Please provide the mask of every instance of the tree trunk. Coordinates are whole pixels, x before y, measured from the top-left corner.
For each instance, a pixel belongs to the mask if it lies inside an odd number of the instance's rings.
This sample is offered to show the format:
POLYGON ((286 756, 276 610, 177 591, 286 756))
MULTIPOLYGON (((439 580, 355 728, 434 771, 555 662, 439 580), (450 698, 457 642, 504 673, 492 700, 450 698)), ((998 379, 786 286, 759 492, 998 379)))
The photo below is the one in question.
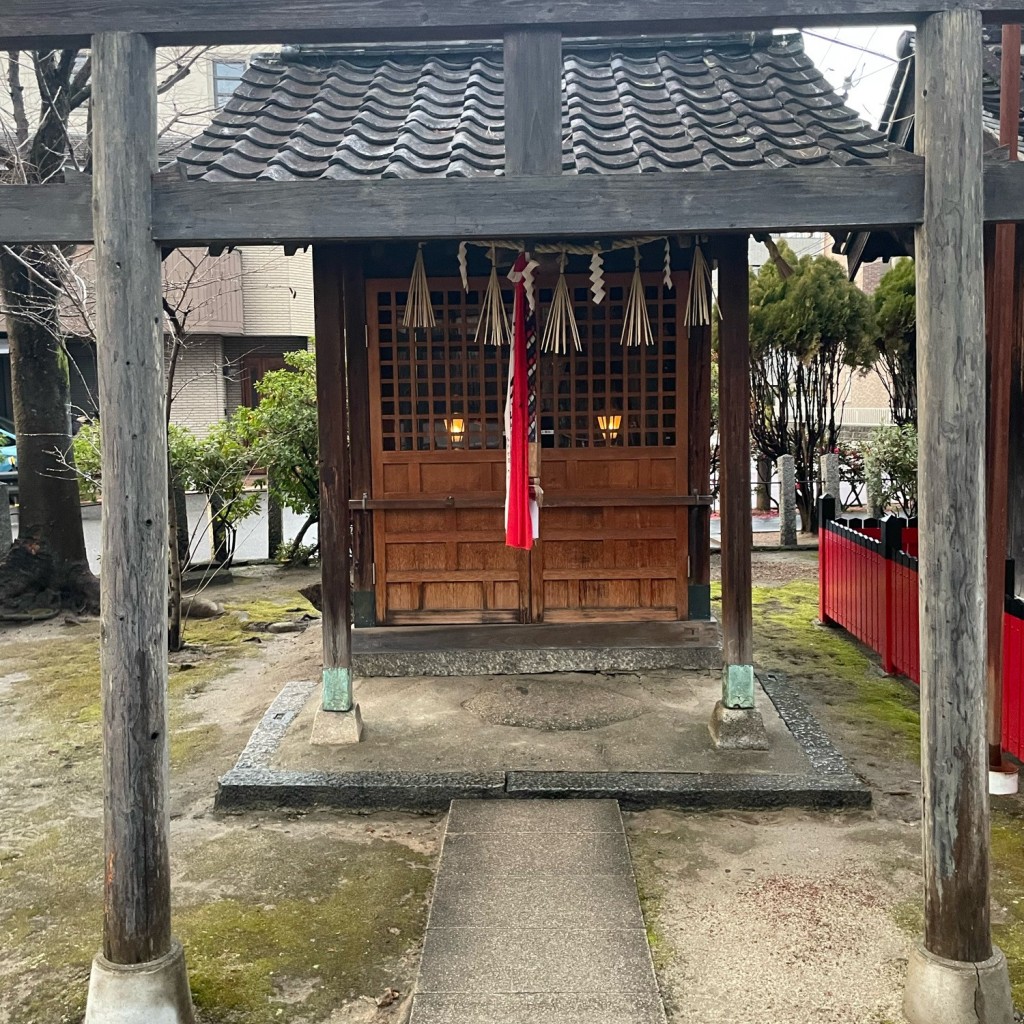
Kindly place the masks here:
POLYGON ((59 338, 54 291, 40 280, 48 268, 45 251, 22 249, 15 255, 0 253, 0 284, 8 309, 23 310, 25 315, 8 316, 14 412, 17 439, 19 499, 19 537, 0 568, 0 605, 17 608, 44 605, 99 612, 99 583, 89 570, 82 521, 78 481, 74 466, 69 423, 70 391, 67 356, 59 338))
POLYGON ((209 496, 211 523, 211 529, 213 544, 213 562, 219 566, 227 567, 232 558, 234 546, 231 537, 231 532, 224 519, 225 501, 219 493, 213 492, 209 496))
POLYGON ((187 496, 184 486, 175 481, 172 485, 173 502, 176 527, 176 541, 177 557, 183 569, 188 565, 191 559, 191 537, 188 519, 187 496))
POLYGON ((756 507, 757 511, 766 512, 770 511, 771 505, 772 463, 770 459, 759 456, 757 460, 757 476, 756 507))
POLYGON ((814 499, 814 483, 798 464, 797 477, 797 505, 801 519, 801 529, 803 533, 817 534, 818 530, 816 503, 814 499))
POLYGON ((309 516, 294 539, 291 543, 291 556, 289 560, 289 564, 298 564, 297 559, 297 555, 306 534, 310 527, 317 523, 319 518, 318 514, 309 516))
POLYGON ((183 564, 180 557, 180 535, 177 511, 176 493, 179 488, 175 488, 168 455, 168 473, 169 491, 168 514, 169 576, 168 647, 169 652, 178 652, 183 648, 182 627, 182 572, 183 564))

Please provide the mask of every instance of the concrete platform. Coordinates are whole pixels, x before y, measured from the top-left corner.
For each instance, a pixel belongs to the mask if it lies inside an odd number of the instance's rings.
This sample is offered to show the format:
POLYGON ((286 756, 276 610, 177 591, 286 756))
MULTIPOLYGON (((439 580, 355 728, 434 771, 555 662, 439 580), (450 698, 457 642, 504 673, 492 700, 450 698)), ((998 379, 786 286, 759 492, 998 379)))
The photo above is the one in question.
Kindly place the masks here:
POLYGON ((218 808, 322 805, 355 808, 442 810, 455 798, 587 797, 617 799, 630 808, 665 806, 696 808, 861 807, 870 804, 870 792, 856 779, 798 695, 780 677, 763 676, 756 695, 771 743, 768 751, 714 750, 707 725, 721 685, 713 673, 664 670, 611 676, 578 674, 358 680, 356 686, 365 724, 365 741, 341 747, 314 747, 309 742, 320 689, 312 680, 288 684, 265 715, 233 769, 219 781, 218 808))
POLYGON ((462 625, 364 628, 353 630, 353 669, 356 676, 369 677, 516 675, 559 672, 618 672, 664 669, 707 669, 721 665, 721 643, 718 622, 712 621, 594 622, 568 624, 494 625, 462 625))
POLYGON ((665 1016, 658 991, 621 817, 614 801, 545 801, 522 804, 454 801, 448 819, 417 983, 413 996, 410 1024, 504 1024, 510 1022, 557 1024, 664 1024, 665 1016))

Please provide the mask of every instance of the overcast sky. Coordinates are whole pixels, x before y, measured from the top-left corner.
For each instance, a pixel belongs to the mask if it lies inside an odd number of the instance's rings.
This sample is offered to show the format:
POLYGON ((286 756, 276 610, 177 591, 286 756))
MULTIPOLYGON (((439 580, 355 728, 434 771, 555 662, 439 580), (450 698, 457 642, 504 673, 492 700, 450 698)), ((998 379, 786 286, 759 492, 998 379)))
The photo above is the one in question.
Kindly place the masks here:
POLYGON ((875 127, 881 115, 896 66, 896 53, 898 41, 905 28, 886 26, 834 29, 824 28, 804 31, 806 52, 830 82, 842 93, 848 89, 848 103, 875 127))

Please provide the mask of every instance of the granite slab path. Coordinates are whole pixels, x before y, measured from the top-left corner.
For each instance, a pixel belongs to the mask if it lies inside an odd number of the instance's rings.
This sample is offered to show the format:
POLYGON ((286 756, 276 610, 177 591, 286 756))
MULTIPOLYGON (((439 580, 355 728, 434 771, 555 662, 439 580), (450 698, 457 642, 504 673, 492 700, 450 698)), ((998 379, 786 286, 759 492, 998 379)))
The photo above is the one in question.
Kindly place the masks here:
POLYGON ((656 980, 619 807, 615 800, 453 801, 450 809, 409 1024, 666 1024, 656 980))

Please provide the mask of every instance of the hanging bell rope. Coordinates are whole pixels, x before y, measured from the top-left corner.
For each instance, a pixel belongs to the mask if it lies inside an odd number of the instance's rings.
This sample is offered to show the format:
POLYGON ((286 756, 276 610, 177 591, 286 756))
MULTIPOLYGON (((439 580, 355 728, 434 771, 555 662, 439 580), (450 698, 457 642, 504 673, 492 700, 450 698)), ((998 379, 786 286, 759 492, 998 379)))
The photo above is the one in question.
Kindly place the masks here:
POLYGON ((474 341, 478 344, 501 345, 509 345, 511 341, 511 327, 503 302, 497 268, 497 261, 495 247, 490 248, 491 271, 480 314, 474 341))
POLYGON ((690 276, 688 293, 683 316, 683 326, 687 328, 695 326, 706 326, 711 324, 711 307, 712 277, 711 266, 705 258, 701 247, 698 243, 694 249, 693 261, 690 276))
POLYGON ((622 337, 622 346, 653 346, 654 341, 640 268, 640 253, 638 245, 635 249, 635 268, 623 322, 622 337))
POLYGON ((432 306, 429 284, 424 266, 423 243, 419 244, 409 287, 405 311, 402 323, 405 328, 435 328, 436 321, 432 306))
POLYGON ((575 348, 578 352, 582 348, 579 331, 565 275, 565 271, 568 260, 567 254, 563 251, 559 259, 559 275, 550 306, 541 343, 541 350, 565 355, 568 349, 568 341, 570 334, 575 348))

